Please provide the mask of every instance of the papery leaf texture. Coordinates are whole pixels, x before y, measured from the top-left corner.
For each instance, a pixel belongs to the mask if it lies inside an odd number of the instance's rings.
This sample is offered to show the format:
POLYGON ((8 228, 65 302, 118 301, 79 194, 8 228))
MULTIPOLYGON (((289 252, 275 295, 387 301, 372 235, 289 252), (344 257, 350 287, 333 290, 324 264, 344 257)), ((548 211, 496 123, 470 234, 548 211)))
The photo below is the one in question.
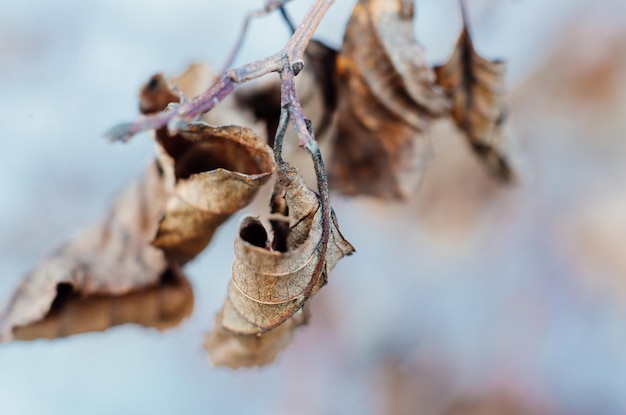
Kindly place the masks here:
POLYGON ((69 284, 57 285, 57 295, 49 311, 43 319, 26 326, 18 326, 13 329, 14 340, 54 339, 88 332, 103 331, 115 326, 132 323, 161 330, 176 326, 192 312, 194 300, 191 285, 177 265, 173 264, 161 274, 158 284, 117 296, 101 294, 85 296, 73 291, 69 284))
MULTIPOLYGON (((283 337, 291 337, 291 331, 303 323, 298 316, 306 301, 318 291, 327 281, 328 274, 341 258, 352 253, 354 249, 340 233, 335 216, 331 214, 330 232, 327 242, 323 237, 323 216, 319 195, 307 188, 297 170, 286 164, 281 164, 272 199, 273 212, 272 231, 268 231, 265 225, 260 219, 250 216, 243 218, 235 244, 235 257, 232 267, 232 279, 229 285, 227 298, 217 320, 216 328, 207 337, 208 351, 214 363, 224 362, 230 366, 247 365, 235 356, 257 356, 254 364, 269 363, 272 359, 258 357, 257 349, 260 343, 249 340, 250 336, 263 338, 269 336, 267 343, 283 346, 283 337), (227 342, 233 342, 239 345, 233 356, 225 356, 223 344, 227 342), (251 348, 246 354, 241 350, 247 346, 251 348)), ((267 348, 266 353, 276 354, 275 348, 267 348)))
POLYGON ((269 179, 275 168, 272 150, 249 128, 231 125, 214 127, 202 122, 188 124, 174 135, 159 139, 159 154, 158 159, 163 170, 166 188, 171 193, 153 245, 162 249, 168 259, 182 264, 192 259, 208 245, 216 229, 233 214, 250 203, 258 191, 269 179))
MULTIPOLYGON (((180 125, 177 132, 171 133, 164 127, 155 132, 159 164, 164 173, 165 188, 171 194, 153 244, 164 251, 168 259, 184 264, 193 258, 208 245, 216 229, 234 213, 250 203, 258 191, 269 179, 275 168, 272 150, 252 129, 236 125, 212 126, 201 121, 180 125)), ((170 104, 179 100, 181 94, 162 75, 157 74, 143 87, 140 95, 141 109, 147 114, 163 110, 170 104)), ((182 80, 178 77, 178 82, 188 88, 188 92, 196 93, 194 78, 189 73, 199 72, 208 78, 202 67, 192 66, 182 80)))
POLYGON ((434 83, 434 73, 426 61, 423 49, 416 41, 413 34, 413 2, 398 0, 361 0, 355 6, 347 26, 337 65, 338 81, 338 124, 330 167, 330 183, 332 187, 348 195, 366 195, 389 199, 405 199, 415 190, 421 178, 430 150, 427 134, 433 119, 445 114, 449 105, 448 100, 434 83))
POLYGON ((479 55, 475 50, 467 25, 466 13, 464 12, 464 26, 453 53, 448 62, 435 68, 438 83, 450 96, 452 103, 450 113, 457 125, 465 134, 472 149, 492 176, 504 183, 514 182, 518 175, 513 159, 512 137, 504 130, 507 114, 504 98, 504 78, 506 67, 505 62, 500 60, 488 60, 479 55))
POLYGON ((116 200, 107 218, 101 223, 80 233, 69 242, 43 261, 38 268, 24 278, 6 307, 0 314, 0 341, 12 340, 14 328, 30 325, 45 318, 57 297, 59 288, 82 297, 97 295, 124 295, 130 292, 156 285, 168 267, 168 263, 162 251, 151 245, 164 212, 168 196, 158 167, 154 162, 147 170, 141 181, 131 184, 116 200))

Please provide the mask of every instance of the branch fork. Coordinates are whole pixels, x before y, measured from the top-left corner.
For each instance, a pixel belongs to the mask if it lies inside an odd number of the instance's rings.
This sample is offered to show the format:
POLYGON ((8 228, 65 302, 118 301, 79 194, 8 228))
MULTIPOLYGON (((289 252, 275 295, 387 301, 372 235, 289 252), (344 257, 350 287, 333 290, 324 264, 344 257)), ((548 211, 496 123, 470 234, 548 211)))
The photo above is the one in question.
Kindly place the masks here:
MULTIPOLYGON (((119 124, 108 130, 105 134, 110 140, 126 142, 134 135, 144 131, 157 129, 167 125, 170 132, 175 132, 183 123, 190 122, 200 115, 209 111, 234 91, 237 86, 272 72, 279 72, 283 78, 283 85, 291 88, 292 78, 298 74, 304 66, 303 58, 305 50, 322 19, 335 0, 316 0, 286 45, 277 53, 260 60, 234 68, 226 69, 220 79, 210 88, 200 95, 186 102, 157 114, 143 117, 131 123, 119 124)), ((311 137, 305 129, 300 104, 295 104, 292 113, 299 112, 294 118, 294 122, 301 146, 313 148, 311 137)), ((249 15, 244 26, 244 31, 251 16, 266 13, 282 6, 287 1, 273 0, 268 0, 264 10, 249 15)), ((241 38, 227 62, 230 63, 241 44, 241 38)), ((294 92, 288 94, 288 102, 298 102, 294 92)))

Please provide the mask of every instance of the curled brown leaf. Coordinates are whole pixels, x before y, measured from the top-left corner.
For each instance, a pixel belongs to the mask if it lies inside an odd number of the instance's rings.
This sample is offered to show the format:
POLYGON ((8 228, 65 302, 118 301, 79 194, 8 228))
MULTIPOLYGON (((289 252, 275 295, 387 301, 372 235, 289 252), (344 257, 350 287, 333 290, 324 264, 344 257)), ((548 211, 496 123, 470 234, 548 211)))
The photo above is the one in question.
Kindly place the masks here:
MULTIPOLYGON (((241 223, 238 237, 235 242, 235 257, 232 268, 232 280, 229 286, 227 299, 218 319, 218 325, 214 330, 223 330, 235 337, 258 336, 275 336, 274 332, 292 320, 308 299, 326 283, 328 274, 341 258, 352 253, 355 248, 341 236, 333 213, 329 239, 324 241, 322 230, 324 226, 321 205, 318 195, 307 188, 298 172, 286 164, 281 164, 272 199, 274 214, 273 233, 267 231, 264 224, 256 217, 247 217, 241 223), (327 249, 322 249, 322 244, 327 244, 327 249), (281 214, 288 214, 281 219, 281 214), (271 233, 274 240, 270 240, 271 233)), ((208 350, 212 356, 218 346, 212 343, 208 350)), ((292 330, 300 324, 288 323, 292 330)))
POLYGON ((343 237, 339 231, 335 221, 331 225, 331 232, 325 257, 321 257, 322 233, 322 212, 317 194, 308 189, 295 169, 283 165, 280 171, 275 191, 285 199, 288 215, 289 231, 287 235, 275 233, 275 237, 287 237, 283 245, 288 249, 284 252, 269 250, 273 244, 268 239, 268 235, 259 219, 247 218, 241 223, 239 235, 235 242, 235 259, 233 263, 232 279, 228 297, 235 311, 247 321, 257 327, 256 333, 272 329, 282 323, 301 307, 310 296, 315 294, 326 281, 327 275, 341 257, 351 254, 354 249, 343 237))
POLYGON ((57 296, 57 286, 67 286, 78 295, 85 297, 97 294, 121 295, 156 284, 167 267, 167 263, 163 252, 150 244, 154 237, 167 200, 167 194, 158 167, 154 164, 148 168, 142 180, 129 186, 116 200, 107 219, 96 226, 81 233, 40 264, 40 266, 23 280, 4 311, 0 315, 0 341, 12 340, 15 328, 32 324, 45 318, 57 296))
POLYGON ((417 186, 429 151, 429 145, 426 135, 432 119, 441 116, 447 109, 449 102, 434 83, 434 74, 425 59, 423 50, 416 42, 413 33, 413 3, 400 0, 361 0, 356 4, 347 27, 343 43, 337 63, 338 83, 338 126, 330 168, 330 185, 345 194, 353 195, 364 194, 383 198, 402 199, 408 197, 417 186))
POLYGON ((65 283, 57 286, 57 295, 49 311, 43 319, 26 326, 14 327, 13 336, 15 340, 54 339, 88 332, 103 331, 115 326, 132 323, 161 330, 176 326, 181 320, 189 315, 193 308, 193 292, 187 279, 176 265, 172 265, 162 273, 156 285, 118 296, 98 294, 85 297, 73 291, 72 287, 65 283))
POLYGON ((210 241, 216 229, 235 212, 248 205, 262 185, 268 181, 275 168, 272 151, 251 129, 237 126, 213 127, 203 122, 189 124, 179 130, 176 135, 160 139, 159 161, 164 173, 165 186, 171 193, 153 245, 163 250, 169 260, 185 263, 202 251, 210 241))
POLYGON ((272 363, 280 352, 291 342, 296 328, 307 323, 308 317, 307 307, 304 307, 283 324, 275 329, 263 334, 253 335, 239 335, 223 328, 223 316, 228 306, 227 302, 216 319, 216 327, 206 336, 204 346, 209 353, 209 357, 215 366, 227 366, 233 368, 257 366, 262 366, 272 363))
MULTIPOLYGON (((165 186, 171 194, 153 244, 164 251, 168 259, 182 263, 189 261, 205 248, 210 241, 216 229, 234 213, 250 203, 260 187, 268 181, 275 168, 272 150, 258 136, 252 129, 233 125, 214 127, 202 122, 194 122, 179 127, 176 133, 170 134, 165 127, 156 131, 155 137, 158 144, 158 161, 164 173, 165 186)), ((181 98, 180 92, 196 95, 211 79, 209 69, 200 65, 195 65, 170 83, 163 75, 157 74, 143 87, 140 95, 141 109, 146 114, 160 111, 181 98)))
MULTIPOLYGON (((116 201, 107 219, 102 223, 82 233, 52 255, 24 280, 0 315, 0 341, 13 340, 16 328, 30 326, 29 330, 20 329, 23 336, 32 337, 40 330, 56 330, 58 336, 90 330, 100 330, 105 324, 114 325, 128 321, 145 322, 141 316, 123 310, 133 297, 139 302, 150 295, 137 293, 129 297, 129 293, 148 289, 165 295, 173 291, 157 286, 165 270, 189 261, 208 244, 217 227, 233 213, 249 203, 260 186, 267 181, 275 168, 272 151, 249 128, 233 126, 213 127, 203 123, 193 123, 181 127, 177 135, 170 135, 164 128, 157 132, 158 160, 149 168, 141 181, 130 186, 116 201), (106 321, 83 319, 73 318, 79 312, 91 313, 108 306, 120 312, 119 318, 106 321), (73 296, 82 300, 70 301, 62 313, 56 307, 63 290, 71 291, 73 296), (57 317, 73 319, 74 323, 60 328, 57 317), (127 296, 123 298, 103 298, 107 296, 127 296)), ((142 89, 140 107, 146 113, 160 110, 181 99, 180 90, 175 88, 161 75, 156 75, 142 89)), ((198 94, 211 79, 203 66, 192 66, 177 82, 191 95, 198 94)), ((191 307, 191 296, 187 300, 191 307)))
POLYGON ((468 30, 466 14, 464 10, 464 26, 453 53, 448 62, 435 68, 438 84, 447 92, 452 102, 450 113, 459 128, 464 132, 471 147, 491 175, 502 182, 506 183, 515 182, 517 175, 512 160, 512 152, 510 138, 505 134, 504 127, 507 116, 504 98, 504 76, 506 68, 505 62, 500 60, 488 60, 482 57, 476 52, 468 30))

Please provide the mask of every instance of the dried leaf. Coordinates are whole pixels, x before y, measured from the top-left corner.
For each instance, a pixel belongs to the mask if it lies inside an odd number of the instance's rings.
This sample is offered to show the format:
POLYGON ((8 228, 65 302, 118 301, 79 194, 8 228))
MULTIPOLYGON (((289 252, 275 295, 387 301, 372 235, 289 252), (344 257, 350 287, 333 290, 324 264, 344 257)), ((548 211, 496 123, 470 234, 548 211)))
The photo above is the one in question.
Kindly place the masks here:
POLYGON ((434 84, 435 76, 425 59, 423 49, 416 43, 413 33, 413 2, 398 0, 361 0, 356 4, 346 30, 344 40, 337 63, 338 80, 338 128, 330 168, 331 186, 346 194, 353 195, 363 194, 386 198, 407 198, 418 185, 429 150, 429 144, 425 135, 432 119, 447 111, 448 101, 434 84))
POLYGON ((504 86, 505 62, 500 60, 487 60, 476 53, 467 26, 466 14, 464 10, 464 27, 453 54, 448 62, 443 65, 435 67, 437 82, 448 94, 452 100, 451 115, 460 129, 464 131, 472 148, 490 174, 502 182, 509 183, 516 180, 515 166, 512 165, 510 144, 503 130, 507 115, 504 100, 504 86))
POLYGON ((57 286, 68 286, 78 295, 85 297, 97 294, 121 295, 156 284, 168 265, 162 251, 150 245, 157 231, 167 198, 161 175, 155 163, 149 168, 141 181, 130 186, 116 200, 108 217, 104 222, 81 233, 47 259, 33 272, 25 278, 0 317, 0 341, 12 340, 15 327, 29 325, 44 318, 48 313, 57 295, 57 286))
POLYGON ((89 332, 103 331, 115 326, 132 323, 161 330, 176 326, 181 320, 189 315, 193 308, 193 292, 187 279, 177 266, 173 265, 162 274, 157 285, 119 296, 97 294, 85 297, 72 291, 72 287, 66 283, 57 286, 58 293, 45 318, 30 325, 17 327, 12 331, 16 340, 52 339, 89 332))
POLYGON ((204 345, 214 366, 228 366, 232 368, 259 366, 263 366, 273 362, 280 351, 284 349, 291 341, 296 328, 307 323, 308 318, 307 307, 304 307, 283 324, 275 329, 263 334, 253 335, 238 335, 223 328, 222 320, 228 301, 227 299, 223 310, 216 318, 216 327, 207 335, 204 345))
POLYGON ((497 206, 496 210, 506 217, 507 200, 513 195, 504 192, 500 185, 485 174, 482 163, 472 155, 470 148, 459 144, 464 138, 462 133, 456 126, 450 117, 433 123, 431 134, 435 154, 443 156, 433 158, 418 193, 410 201, 410 210, 416 217, 420 224, 420 229, 427 233, 433 242, 445 242, 447 246, 466 243, 469 237, 468 232, 472 232, 483 223, 485 217, 495 220, 492 209, 497 206))
MULTIPOLYGON (((110 299, 100 298, 104 296, 120 296, 150 287, 155 293, 161 276, 171 262, 185 263, 199 253, 209 242, 217 227, 233 213, 249 203, 260 186, 268 180, 275 167, 272 151, 250 129, 235 126, 213 127, 203 123, 184 125, 177 134, 171 137, 164 128, 156 133, 159 146, 158 162, 151 166, 140 183, 132 186, 118 198, 107 221, 81 234, 41 264, 39 268, 27 276, 0 317, 0 341, 13 339, 15 328, 39 323, 27 332, 26 337, 36 336, 38 331, 54 330, 56 314, 48 315, 61 286, 69 289, 81 301, 71 301, 61 315, 64 319, 76 310, 87 312, 105 307, 125 307, 131 297, 110 299)), ((155 75, 142 90, 140 106, 145 113, 157 111, 180 99, 180 92, 171 86, 162 75, 155 75)), ((93 313, 94 321, 75 319, 76 327, 62 326, 54 336, 90 330, 101 330, 106 324, 113 325, 127 321, 146 322, 141 317, 120 309, 120 318, 103 322, 93 313)), ((176 80, 192 95, 198 93, 211 79, 203 66, 192 66, 188 72, 176 80)), ((144 298, 139 292, 136 298, 144 298)))
MULTIPOLYGON (((234 310, 247 321, 256 327, 256 333, 272 329, 281 324, 303 305, 309 296, 314 295, 325 282, 327 275, 341 258, 352 253, 354 249, 343 237, 339 231, 336 222, 332 223, 326 256, 320 257, 320 248, 323 243, 322 236, 322 212, 317 194, 308 189, 295 169, 287 167, 280 170, 276 192, 284 198, 288 212, 289 233, 286 237, 287 252, 272 251, 268 248, 273 245, 268 239, 268 235, 259 219, 247 218, 241 223, 239 235, 235 242, 235 258, 232 269, 233 278, 229 290, 229 298, 234 310), (317 271, 320 262, 324 262, 321 271, 317 271)), ((228 329, 237 332, 237 328, 224 325, 228 329)), ((275 234, 279 237, 286 235, 275 234)))
MULTIPOLYGON (((247 336, 276 336, 275 329, 291 331, 300 324, 289 323, 290 330, 282 328, 303 306, 308 298, 313 295, 326 283, 328 274, 341 258, 352 253, 355 249, 341 235, 333 213, 328 242, 323 239, 323 215, 318 195, 306 187, 301 177, 294 169, 283 163, 280 169, 272 200, 274 214, 289 214, 282 219, 276 216, 272 222, 274 240, 270 242, 269 233, 260 220, 254 217, 246 217, 241 223, 238 237, 235 242, 235 258, 232 268, 232 279, 228 291, 228 297, 218 318, 218 325, 215 330, 229 332, 243 344, 256 345, 248 340, 242 340, 247 336), (281 221, 288 222, 288 228, 281 226, 281 221), (322 248, 327 243, 326 255, 322 248), (285 249, 274 250, 281 247, 285 249)), ((208 351, 212 355, 221 343, 211 342, 208 351)), ((238 361, 233 355, 232 360, 211 358, 215 361, 238 361)), ((210 334, 214 340, 218 334, 210 334)), ((234 366, 238 364, 225 363, 234 366)))
MULTIPOLYGON (((164 251, 168 259, 182 264, 192 259, 208 245, 216 229, 234 213, 250 203, 260 187, 268 181, 275 168, 272 150, 250 128, 235 126, 214 127, 202 122, 196 122, 182 126, 173 136, 163 127, 156 132, 156 139, 159 145, 158 159, 164 174, 165 185, 171 196, 153 244, 164 251)), ((156 75, 143 87, 141 95, 141 109, 148 113, 164 109, 170 99, 177 97, 174 90, 162 75, 156 75)), ((179 82, 194 91, 190 86, 192 82, 187 79, 182 82, 179 77, 179 82)))
POLYGON ((164 172, 164 179, 168 190, 172 192, 153 245, 162 249, 169 260, 185 263, 194 257, 206 247, 218 227, 235 212, 248 205, 256 194, 260 187, 268 181, 275 168, 272 151, 251 129, 235 126, 212 127, 204 123, 198 122, 186 126, 175 135, 161 141, 159 160, 164 172))

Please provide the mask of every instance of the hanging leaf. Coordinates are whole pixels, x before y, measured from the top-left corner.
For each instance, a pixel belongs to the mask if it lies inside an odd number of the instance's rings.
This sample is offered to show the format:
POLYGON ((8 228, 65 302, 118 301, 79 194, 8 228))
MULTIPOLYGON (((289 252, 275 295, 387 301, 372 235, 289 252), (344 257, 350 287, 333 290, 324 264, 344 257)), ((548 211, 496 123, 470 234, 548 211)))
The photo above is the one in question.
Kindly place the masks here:
POLYGON ((204 123, 199 122, 190 124, 180 129, 175 136, 160 137, 161 150, 159 154, 159 161, 164 173, 166 188, 173 193, 169 199, 153 245, 163 250, 169 260, 185 263, 202 251, 210 241, 216 229, 231 215, 249 204, 260 187, 268 181, 275 168, 272 151, 251 129, 235 126, 212 127, 204 123))
POLYGON ((188 281, 177 266, 172 265, 160 277, 157 285, 149 287, 118 296, 97 294, 85 297, 73 291, 69 284, 57 284, 57 295, 45 317, 41 320, 29 325, 14 327, 13 334, 15 340, 54 339, 87 332, 102 331, 123 324, 132 323, 161 330, 176 326, 181 320, 189 315, 193 308, 193 292, 188 281))
MULTIPOLYGON (((117 199, 107 220, 101 224, 79 235, 41 264, 39 268, 25 278, 0 316, 0 341, 11 340, 17 327, 36 325, 23 332, 25 337, 33 337, 38 330, 53 330, 56 316, 73 316, 75 310, 89 311, 100 307, 124 307, 128 300, 118 298, 106 300, 104 296, 123 296, 135 291, 149 289, 156 293, 160 289, 157 285, 166 269, 173 266, 172 261, 182 264, 190 260, 206 247, 218 226, 234 212, 249 204, 259 188, 267 181, 275 168, 272 151, 248 128, 234 126, 212 127, 202 122, 181 126, 177 135, 169 135, 165 128, 157 131, 158 159, 148 170, 140 183, 132 185, 117 199), (67 303, 68 311, 51 310, 60 293, 68 291, 78 300, 67 303)), ((146 113, 157 111, 180 99, 180 92, 161 75, 155 75, 142 89, 140 107, 146 113)), ((58 328, 58 336, 85 330, 101 330, 105 324, 114 325, 141 318, 130 313, 105 322, 74 319, 77 325, 58 328)), ((192 94, 197 93, 208 81, 208 75, 202 67, 196 66, 176 80, 192 94)), ((142 293, 136 293, 137 298, 144 298, 142 293)))
MULTIPOLYGON (((352 253, 355 249, 342 237, 333 213, 327 245, 323 250, 323 215, 318 195, 306 187, 298 172, 286 164, 281 164, 271 203, 275 214, 272 222, 274 240, 270 241, 270 233, 258 218, 246 217, 241 223, 238 237, 235 242, 235 258, 232 268, 232 279, 228 289, 228 297, 218 318, 217 331, 223 330, 235 337, 258 336, 275 336, 274 331, 295 315, 302 308, 306 301, 326 283, 328 274, 341 258, 352 253), (289 214, 281 219, 281 214, 289 214), (287 223, 288 227, 280 225, 287 223)), ((208 351, 213 356, 215 344, 212 340, 208 351)), ((247 340, 240 340, 241 344, 257 345, 247 340)), ((301 324, 290 323, 291 331, 301 324)), ((210 338, 215 339, 218 334, 209 334, 210 338)))
POLYGON ((223 309, 216 318, 216 327, 207 335, 204 345, 214 366, 228 366, 232 368, 262 366, 272 363, 280 352, 291 342, 296 328, 307 323, 308 315, 306 306, 295 314, 283 324, 276 328, 263 334, 253 335, 239 335, 225 329, 222 322, 223 316, 228 305, 228 299, 223 309))
POLYGON ((504 86, 505 62, 498 60, 487 60, 476 53, 468 30, 466 10, 462 7, 464 27, 449 61, 443 65, 435 67, 437 82, 445 90, 452 100, 451 115, 460 129, 465 133, 471 147, 490 174, 503 183, 515 182, 517 174, 512 164, 510 144, 503 130, 507 115, 504 100, 504 86))
MULTIPOLYGON (((277 327, 299 309, 310 296, 315 294, 326 281, 327 275, 341 257, 352 253, 354 249, 343 237, 337 227, 336 220, 331 225, 331 230, 325 257, 320 257, 322 241, 322 212, 317 194, 307 188, 302 179, 295 169, 284 166, 280 170, 276 192, 284 198, 288 213, 289 231, 287 235, 276 234, 287 239, 278 244, 288 247, 286 252, 273 251, 269 248, 274 244, 269 240, 263 225, 258 219, 248 218, 242 222, 238 237, 235 242, 235 259, 232 267, 233 275, 228 297, 235 311, 248 322, 257 327, 253 332, 257 333, 277 327)), ((228 329, 238 331, 235 327, 224 326, 228 329)))
POLYGON ((78 296, 85 297, 96 295, 123 295, 132 291, 155 285, 168 266, 163 252, 149 244, 157 232, 159 221, 163 214, 167 196, 158 167, 154 163, 149 168, 141 181, 128 187, 116 200, 108 217, 104 222, 83 232, 40 264, 38 268, 25 278, 0 316, 0 341, 12 340, 14 328, 30 325, 45 318, 57 296, 59 287, 70 289, 78 296))
MULTIPOLYGON (((250 203, 258 191, 269 179, 275 168, 272 150, 251 129, 232 125, 228 126, 214 127, 202 122, 196 122, 179 127, 176 134, 170 134, 166 128, 157 129, 155 136, 158 144, 158 160, 163 171, 166 189, 171 193, 153 245, 164 251, 168 259, 182 264, 192 259, 208 245, 216 229, 234 213, 250 203)), ((140 96, 141 108, 146 114, 165 109, 172 99, 178 99, 177 90, 161 75, 155 75, 142 89, 140 96)), ((174 80, 194 94, 209 81, 197 82, 198 72, 209 78, 202 66, 192 66, 183 76, 174 80)))
POLYGON ((426 135, 432 119, 440 116, 447 110, 448 101, 434 83, 434 74, 425 59, 423 50, 416 42, 413 33, 413 2, 404 0, 361 0, 356 5, 346 29, 343 43, 337 63, 338 83, 338 127, 330 168, 330 184, 339 191, 351 195, 363 194, 384 198, 400 199, 408 197, 418 185, 429 150, 429 144, 426 135))

